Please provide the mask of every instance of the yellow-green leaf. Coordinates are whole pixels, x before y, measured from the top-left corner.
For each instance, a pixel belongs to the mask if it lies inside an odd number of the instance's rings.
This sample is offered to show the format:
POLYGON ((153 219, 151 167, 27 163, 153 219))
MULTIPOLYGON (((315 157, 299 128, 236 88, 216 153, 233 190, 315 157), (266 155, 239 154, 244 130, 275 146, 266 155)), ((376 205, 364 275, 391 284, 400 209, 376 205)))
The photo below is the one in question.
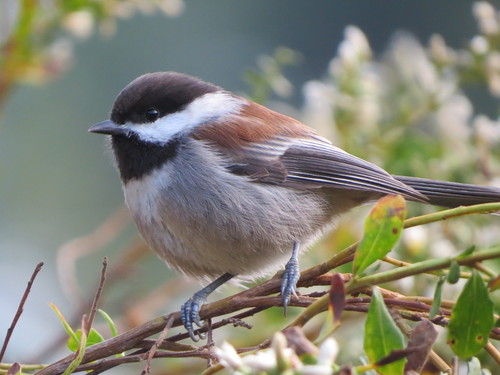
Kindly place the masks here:
MULTIPOLYGON (((87 338, 86 339, 86 343, 85 347, 87 347, 103 341, 104 341, 104 339, 102 335, 97 331, 93 328, 92 327, 87 338)), ((68 349, 74 352, 76 352, 80 346, 81 334, 81 329, 80 329, 75 332, 76 336, 77 340, 76 340, 72 337, 69 338, 67 344, 68 349)))
POLYGON ((473 270, 472 276, 465 285, 452 311, 450 321, 448 327, 448 342, 455 354, 462 358, 468 358, 478 353, 487 343, 489 334, 495 323, 494 318, 494 308, 486 286, 478 272, 473 270))
POLYGON ((404 198, 398 195, 389 195, 380 199, 371 211, 365 222, 364 236, 357 248, 353 264, 354 273, 358 275, 377 260, 383 258, 393 247, 399 238, 401 234, 406 213, 406 204, 404 198))

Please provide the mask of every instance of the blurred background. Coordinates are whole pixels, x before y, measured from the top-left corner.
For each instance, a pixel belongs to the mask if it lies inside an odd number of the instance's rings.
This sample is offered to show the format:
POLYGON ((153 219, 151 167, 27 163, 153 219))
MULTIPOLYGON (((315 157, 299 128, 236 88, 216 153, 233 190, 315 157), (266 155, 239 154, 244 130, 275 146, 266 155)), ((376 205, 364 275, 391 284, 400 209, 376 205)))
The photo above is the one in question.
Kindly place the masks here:
MULTIPOLYGON (((142 1, 97 22, 85 10, 64 18, 63 29, 44 36, 51 39, 45 55, 48 59, 11 84, 3 94, 0 133, 0 336, 7 330, 32 270, 40 260, 46 263, 36 281, 4 361, 26 361, 49 349, 40 360, 51 361, 67 351, 50 345, 62 335, 59 321, 47 304, 53 301, 69 320, 82 311, 80 305, 93 296, 104 255, 122 278, 106 287, 102 307, 113 315, 135 306, 141 297, 163 285, 163 297, 144 313, 129 313, 122 323, 124 328, 139 324, 159 314, 175 311, 198 286, 169 271, 152 253, 130 256, 135 264, 122 259, 124 249, 141 248, 134 226, 128 221, 119 180, 103 138, 87 133, 88 126, 107 118, 116 94, 131 80, 146 72, 172 70, 191 74, 235 92, 249 96, 303 120, 348 151, 382 165, 391 172, 493 184, 498 182, 498 161, 477 161, 477 146, 487 154, 491 147, 498 154, 498 133, 498 86, 491 80, 460 66, 461 50, 469 52, 469 58, 486 47, 473 38, 482 32, 471 1, 328 1, 274 0, 232 1, 228 0, 196 1, 169 0, 158 2, 142 1), (394 100, 397 84, 389 90, 379 90, 392 65, 400 83, 417 84, 438 94, 428 104, 421 94, 400 95, 406 102, 394 100), (342 111, 331 103, 343 89, 349 94, 349 72, 368 84, 361 98, 351 91, 351 100, 342 111), (382 103, 399 105, 408 117, 395 119, 367 103, 371 91, 382 103), (410 134, 417 136, 413 146, 386 146, 387 138, 402 139, 410 134), (422 59, 422 77, 403 68, 422 59), (364 102, 370 121, 348 116, 352 112, 357 115, 364 102), (394 131, 397 124, 419 124, 406 132, 394 131), (411 112, 425 101, 426 115, 411 112), (484 127, 484 139, 470 137, 484 127), (97 233, 93 232, 105 221, 109 225, 97 233), (412 148, 423 153, 415 159, 411 154, 412 148), (445 69, 449 64, 456 68, 451 74, 445 69), (447 139, 427 147, 435 139, 447 139), (349 126, 353 119, 361 128, 349 126), (349 71, 350 55, 355 64, 349 71), (389 151, 392 162, 385 161, 389 151), (458 86, 466 81, 463 91, 458 86)), ((23 2, 14 0, 0 3, 0 44, 8 42, 23 2)), ((440 251, 455 240, 491 244, 499 241, 498 233, 491 231, 492 221, 485 226, 489 231, 473 232, 464 221, 462 236, 441 244, 440 251)), ((360 236, 362 213, 352 228, 329 239, 338 249, 360 236)), ((46 0, 36 17, 50 19, 54 4, 46 0)), ((319 251, 303 262, 312 264, 328 257, 319 251)))

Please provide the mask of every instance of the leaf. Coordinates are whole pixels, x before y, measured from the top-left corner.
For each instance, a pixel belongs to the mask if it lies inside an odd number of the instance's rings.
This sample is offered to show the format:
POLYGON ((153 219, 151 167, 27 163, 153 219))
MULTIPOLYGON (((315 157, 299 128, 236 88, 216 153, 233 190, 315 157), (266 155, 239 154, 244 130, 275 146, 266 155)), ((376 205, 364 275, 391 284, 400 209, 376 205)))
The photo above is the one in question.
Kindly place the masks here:
POLYGON ((364 236, 357 248, 353 264, 354 273, 358 275, 377 260, 382 258, 390 251, 397 241, 401 234, 406 213, 406 204, 404 198, 398 195, 387 195, 379 200, 370 213, 365 222, 364 236))
MULTIPOLYGON (((84 330, 80 329, 80 333, 79 344, 73 360, 72 361, 65 370, 62 375, 69 375, 73 373, 76 368, 80 365, 84 357, 85 353, 85 349, 87 346, 87 335, 82 331, 84 330)), ((82 319, 82 327, 84 327, 84 319, 82 319)))
POLYGON ((341 315, 344 310, 345 306, 346 291, 344 281, 342 277, 339 273, 334 273, 332 276, 331 286, 329 292, 329 309, 332 309, 333 313, 333 321, 334 325, 339 324, 341 315))
POLYGON ((442 297, 442 287, 445 281, 446 280, 444 276, 439 278, 434 294, 434 296, 431 308, 429 315, 429 318, 432 319, 438 314, 440 309, 442 297))
POLYGON ((408 361, 405 366, 405 374, 413 371, 418 374, 420 374, 422 369, 426 363, 433 345, 437 337, 437 331, 429 320, 423 320, 418 323, 410 333, 407 348, 411 352, 407 357, 408 361))
POLYGON ((111 333, 112 337, 114 337, 118 335, 118 332, 115 324, 111 317, 103 310, 101 309, 96 310, 98 311, 107 323, 111 333))
MULTIPOLYGON (((87 338, 86 345, 86 347, 102 342, 104 339, 102 335, 97 331, 93 328, 92 327, 87 338)), ((76 352, 80 346, 81 334, 82 333, 81 329, 80 329, 76 331, 76 336, 77 340, 76 340, 72 337, 69 338, 67 344, 68 349, 74 352, 76 352)))
POLYGON ((331 286, 329 291, 328 310, 327 315, 321 329, 320 333, 318 337, 318 341, 322 341, 332 334, 339 325, 341 315, 344 310, 345 306, 346 293, 344 281, 341 274, 335 273, 332 275, 331 286))
POLYGON ((54 311, 58 316, 59 319, 68 335, 75 340, 78 341, 78 339, 75 333, 60 311, 55 304, 51 303, 49 303, 49 305, 54 311))
POLYGON ((452 259, 447 277, 447 279, 448 283, 453 284, 457 283, 460 278, 460 267, 457 261, 452 259))
MULTIPOLYGON (((402 334, 394 322, 389 312, 386 307, 382 297, 377 288, 373 288, 372 300, 370 304, 365 325, 364 349, 371 363, 375 363, 388 355, 394 350, 399 350, 404 348, 404 339, 402 334)), ((378 373, 385 375, 402 375, 406 359, 401 359, 397 361, 377 368, 378 373)))
POLYGON ((6 373, 6 375, 20 375, 21 373, 21 366, 18 362, 14 362, 9 368, 6 373))
POLYGON ((475 251, 476 247, 477 246, 473 245, 471 246, 457 256, 457 259, 461 259, 465 258, 470 255, 475 251))
POLYGON ((451 317, 448 327, 448 342, 455 354, 462 358, 468 358, 475 355, 486 345, 489 334, 494 325, 494 311, 493 304, 488 294, 487 288, 481 277, 477 271, 473 270, 472 276, 465 285, 451 313, 451 317))

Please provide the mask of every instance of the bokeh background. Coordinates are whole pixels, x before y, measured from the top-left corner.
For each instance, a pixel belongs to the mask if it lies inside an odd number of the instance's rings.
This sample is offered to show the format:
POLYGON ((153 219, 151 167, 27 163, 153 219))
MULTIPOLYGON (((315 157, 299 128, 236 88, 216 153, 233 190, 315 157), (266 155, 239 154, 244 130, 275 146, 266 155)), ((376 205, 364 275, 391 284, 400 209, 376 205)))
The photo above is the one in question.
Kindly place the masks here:
MULTIPOLYGON (((270 100, 284 102, 289 113, 299 113, 304 104, 302 88, 305 82, 324 77, 348 26, 355 25, 364 32, 376 56, 388 47, 397 32, 406 31, 426 45, 432 34, 439 33, 452 48, 467 48, 471 37, 477 33, 477 24, 472 15, 472 2, 464 0, 420 1, 342 1, 262 0, 242 1, 220 0, 193 0, 184 2, 174 1, 169 5, 179 7, 177 16, 167 15, 155 9, 149 14, 138 12, 130 18, 118 20, 115 33, 106 37, 95 31, 90 37, 79 38, 69 34, 56 48, 71 61, 64 72, 48 82, 36 84, 19 84, 10 93, 0 119, 0 335, 7 329, 30 274, 37 263, 43 259, 45 265, 34 286, 7 353, 6 362, 33 357, 51 341, 59 338, 60 324, 47 303, 54 302, 69 319, 79 309, 77 299, 65 294, 57 270, 57 250, 67 242, 90 233, 122 206, 123 199, 119 180, 103 138, 87 133, 88 126, 106 119, 116 94, 133 78, 146 72, 172 70, 198 76, 235 92, 251 94, 252 86, 243 78, 250 69, 258 72, 261 55, 272 55, 280 45, 298 52, 300 56, 294 64, 283 69, 294 88, 287 98, 271 96, 270 100)), ((132 305, 137 295, 176 276, 152 255, 139 261, 125 285, 115 285, 105 295, 104 308, 113 311, 115 306, 132 305)), ((128 222, 118 236, 93 254, 77 260, 75 272, 82 295, 92 296, 104 254, 111 264, 120 258, 120 249, 136 237, 135 227, 128 222)), ((475 110, 493 117, 497 115, 496 101, 472 87, 469 94, 476 99, 475 110)), ((180 285, 186 288, 186 293, 176 297, 175 304, 161 306, 163 313, 176 310, 184 298, 196 289, 196 285, 182 281, 180 285)), ((0 7, 0 36, 5 39, 11 14, 6 4, 0 7)), ((43 360, 47 361, 61 354, 59 349, 43 360)))

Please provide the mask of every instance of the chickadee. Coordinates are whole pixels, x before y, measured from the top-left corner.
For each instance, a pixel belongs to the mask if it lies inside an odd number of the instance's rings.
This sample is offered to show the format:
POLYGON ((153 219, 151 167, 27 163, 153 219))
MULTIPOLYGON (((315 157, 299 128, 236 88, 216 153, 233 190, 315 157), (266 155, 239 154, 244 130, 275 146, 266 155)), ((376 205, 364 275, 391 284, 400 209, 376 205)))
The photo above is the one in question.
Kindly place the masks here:
POLYGON ((450 207, 479 203, 500 201, 500 189, 401 176, 392 176, 379 167, 341 150, 300 122, 236 95, 219 87, 190 76, 173 72, 158 72, 144 75, 134 80, 120 92, 114 103, 109 120, 91 126, 89 132, 111 135, 111 144, 123 185, 125 200, 141 235, 169 266, 197 279, 213 280, 210 284, 193 295, 180 309, 183 323, 193 340, 197 341, 193 323, 201 327, 199 309, 211 292, 235 276, 258 276, 270 272, 287 261, 281 289, 285 310, 299 278, 298 252, 306 249, 325 231, 331 229, 339 215, 354 207, 388 194, 399 194, 409 200, 450 207))

